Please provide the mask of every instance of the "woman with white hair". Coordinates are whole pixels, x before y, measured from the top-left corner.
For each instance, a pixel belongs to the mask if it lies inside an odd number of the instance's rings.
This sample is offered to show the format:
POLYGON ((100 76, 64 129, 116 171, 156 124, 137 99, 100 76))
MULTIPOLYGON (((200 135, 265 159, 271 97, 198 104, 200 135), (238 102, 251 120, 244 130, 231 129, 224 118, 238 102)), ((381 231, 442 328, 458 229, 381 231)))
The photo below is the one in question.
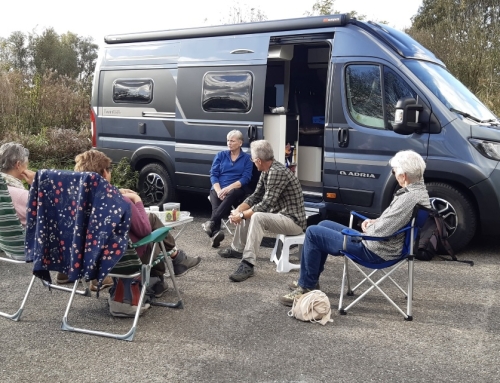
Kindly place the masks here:
POLYGON ((217 248, 225 237, 221 229, 221 219, 228 217, 233 205, 237 204, 245 197, 245 188, 251 181, 253 166, 250 155, 241 150, 243 143, 243 134, 238 130, 232 130, 227 135, 227 144, 228 150, 220 151, 214 158, 210 172, 210 178, 212 186, 210 193, 210 200, 212 207, 212 213, 211 218, 202 225, 203 229, 211 239, 212 247, 217 248))
POLYGON ((3 144, 0 148, 0 175, 5 179, 14 207, 23 227, 26 227, 26 207, 28 199, 28 189, 27 191, 21 181, 26 181, 30 186, 36 173, 28 169, 28 163, 29 151, 20 144, 11 142, 3 144))
MULTIPOLYGON (((362 222, 361 227, 363 233, 376 237, 382 237, 391 235, 403 227, 410 221, 414 206, 419 204, 430 208, 429 196, 424 183, 423 176, 425 168, 425 162, 419 154, 411 150, 399 151, 390 161, 392 172, 402 189, 397 190, 389 207, 376 219, 368 219, 362 222)), ((344 236, 340 232, 348 227, 332 221, 322 221, 318 225, 310 226, 307 230, 302 252, 300 273, 299 280, 291 284, 292 292, 280 298, 281 303, 291 307, 295 298, 318 287, 318 281, 328 255, 339 255, 343 247, 344 236)), ((347 251, 368 261, 375 261, 388 258, 401 253, 404 243, 405 234, 403 233, 386 241, 374 241, 364 240, 359 242, 347 241, 347 251)))

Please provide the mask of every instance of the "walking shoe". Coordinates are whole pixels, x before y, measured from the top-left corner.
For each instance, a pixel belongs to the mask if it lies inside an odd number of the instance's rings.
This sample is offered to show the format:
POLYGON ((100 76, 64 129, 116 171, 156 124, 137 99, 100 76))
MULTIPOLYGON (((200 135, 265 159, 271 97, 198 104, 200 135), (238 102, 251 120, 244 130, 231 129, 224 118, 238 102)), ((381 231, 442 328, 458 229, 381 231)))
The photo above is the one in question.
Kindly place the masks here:
MULTIPOLYGON (((105 288, 113 286, 113 281, 111 277, 110 276, 106 276, 103 281, 102 283, 101 290, 105 288)), ((97 289, 98 281, 95 279, 91 281, 90 286, 90 290, 93 291, 97 291, 97 289)))
POLYGON ((214 221, 209 220, 202 224, 202 228, 209 237, 212 237, 213 235, 213 229, 215 224, 214 221))
MULTIPOLYGON (((109 308, 110 312, 112 316, 117 317, 135 317, 137 310, 137 306, 132 305, 129 303, 124 303, 116 301, 110 297, 108 298, 109 308)), ((150 303, 146 303, 142 305, 140 311, 140 315, 150 308, 150 303)))
MULTIPOLYGON (((293 282, 288 285, 288 286, 290 290, 295 290, 298 286, 299 288, 298 281, 293 281, 293 282)), ((320 286, 319 282, 318 282, 315 287, 314 290, 320 290, 320 286)))
POLYGON ((213 248, 217 248, 221 245, 220 244, 224 238, 225 237, 223 232, 222 231, 218 231, 212 236, 211 240, 212 246, 213 248))
POLYGON ((289 293, 281 297, 280 298, 280 303, 287 306, 293 306, 293 303, 295 299, 308 292, 312 290, 308 289, 305 289, 299 286, 296 289, 289 293))
POLYGON ((239 265, 237 270, 232 274, 229 276, 230 280, 231 280, 235 282, 240 282, 244 281, 250 277, 254 276, 254 270, 253 266, 252 266, 246 262, 242 261, 239 265))
POLYGON ((194 268, 199 265, 201 261, 201 257, 188 257, 183 250, 178 250, 176 257, 172 259, 173 266, 174 270, 175 277, 180 277, 186 274, 190 270, 194 268))
POLYGON ((153 281, 152 285, 148 286, 146 293, 148 296, 158 298, 163 297, 164 293, 168 291, 168 286, 166 282, 163 278, 163 276, 161 277, 151 277, 149 282, 153 281), (154 282, 154 279, 156 279, 156 282, 154 282))
POLYGON ((68 275, 64 274, 65 273, 58 272, 56 276, 56 283, 59 284, 65 284, 70 283, 69 280, 68 275))
POLYGON ((243 255, 244 254, 235 250, 230 247, 228 247, 228 248, 220 250, 218 252, 219 255, 224 258, 237 258, 241 259, 243 255))

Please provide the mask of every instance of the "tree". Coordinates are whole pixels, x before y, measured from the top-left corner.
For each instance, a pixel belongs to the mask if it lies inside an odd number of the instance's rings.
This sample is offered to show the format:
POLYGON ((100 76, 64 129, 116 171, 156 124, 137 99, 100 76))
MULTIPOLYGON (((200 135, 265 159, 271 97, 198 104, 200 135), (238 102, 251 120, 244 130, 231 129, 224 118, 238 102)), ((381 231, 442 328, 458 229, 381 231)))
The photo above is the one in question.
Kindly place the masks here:
MULTIPOLYGON (((303 14, 306 16, 332 15, 333 14, 344 13, 334 9, 335 0, 317 0, 314 4, 311 11, 307 11, 303 14)), ((359 20, 364 20, 366 17, 366 15, 360 14, 357 11, 353 10, 349 12, 351 18, 355 18, 359 20)))
POLYGON ((251 7, 246 4, 241 4, 240 2, 236 2, 230 9, 228 16, 220 20, 220 24, 234 24, 251 22, 264 21, 268 19, 264 12, 257 8, 251 7))
POLYGON ((424 0, 416 16, 412 19, 413 23, 411 28, 406 31, 418 41, 436 54, 446 65, 451 72, 486 104, 499 115, 500 109, 500 95, 497 90, 500 85, 500 4, 498 0, 424 0))

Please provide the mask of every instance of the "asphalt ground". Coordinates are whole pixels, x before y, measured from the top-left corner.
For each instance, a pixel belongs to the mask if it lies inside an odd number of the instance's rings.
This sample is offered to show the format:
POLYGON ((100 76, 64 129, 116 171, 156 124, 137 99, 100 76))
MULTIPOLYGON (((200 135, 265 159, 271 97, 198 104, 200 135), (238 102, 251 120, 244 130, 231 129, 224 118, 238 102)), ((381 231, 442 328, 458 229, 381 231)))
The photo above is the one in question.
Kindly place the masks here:
MULTIPOLYGON (((189 209, 195 218, 178 239, 178 246, 189 254, 203 257, 200 266, 178 280, 185 307, 181 309, 152 307, 140 318, 134 342, 128 342, 59 330, 69 294, 58 291, 50 292, 37 281, 27 302, 21 321, 15 322, 0 318, 0 382, 260 382, 496 382, 500 373, 500 282, 500 245, 497 238, 477 238, 458 257, 475 261, 474 266, 436 260, 415 263, 414 320, 408 323, 379 293, 373 293, 343 317, 337 312, 343 260, 330 256, 320 282, 331 303, 334 322, 324 326, 300 321, 287 316, 288 308, 278 302, 279 296, 287 292, 287 284, 297 278, 298 271, 280 274, 269 260, 274 241, 271 236, 265 238, 258 257, 255 276, 242 283, 233 283, 227 277, 238 266, 238 260, 220 258, 200 226, 209 216, 210 206, 205 197, 188 195, 181 200, 183 210, 189 209)), ((110 317, 107 306, 107 291, 98 298, 76 297, 69 319, 71 325, 109 331, 126 332, 133 320, 110 317)), ((15 312, 19 306, 30 278, 30 265, 19 266, 0 263, 0 311, 15 312)), ((389 287, 399 304, 405 304, 405 298, 389 287)), ((171 289, 165 297, 175 299, 171 289)), ((230 244, 226 237, 221 246, 230 244)))

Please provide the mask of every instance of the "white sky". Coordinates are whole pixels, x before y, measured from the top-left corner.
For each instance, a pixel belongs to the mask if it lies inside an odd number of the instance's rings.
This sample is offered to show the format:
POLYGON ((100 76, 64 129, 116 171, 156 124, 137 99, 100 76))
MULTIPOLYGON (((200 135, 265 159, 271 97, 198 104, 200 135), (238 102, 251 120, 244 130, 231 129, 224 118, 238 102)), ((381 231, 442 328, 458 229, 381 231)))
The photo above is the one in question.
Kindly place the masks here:
MULTIPOLYGON (((15 1, 1 2, 0 37, 6 38, 14 31, 42 33, 45 28, 52 27, 60 34, 70 31, 84 37, 91 36, 96 44, 103 45, 104 35, 113 34, 161 30, 220 24, 221 20, 228 16, 231 6, 238 1, 222 0, 119 0, 86 0, 78 6, 70 0, 27 0, 15 1)), ((368 20, 384 20, 389 22, 389 26, 402 29, 411 25, 411 19, 417 12, 423 0, 335 0, 334 8, 342 13, 355 10, 360 14, 366 15, 368 20)), ((242 9, 254 7, 265 13, 269 20, 302 17, 306 11, 311 11, 314 0, 240 0, 240 4, 242 9)))

